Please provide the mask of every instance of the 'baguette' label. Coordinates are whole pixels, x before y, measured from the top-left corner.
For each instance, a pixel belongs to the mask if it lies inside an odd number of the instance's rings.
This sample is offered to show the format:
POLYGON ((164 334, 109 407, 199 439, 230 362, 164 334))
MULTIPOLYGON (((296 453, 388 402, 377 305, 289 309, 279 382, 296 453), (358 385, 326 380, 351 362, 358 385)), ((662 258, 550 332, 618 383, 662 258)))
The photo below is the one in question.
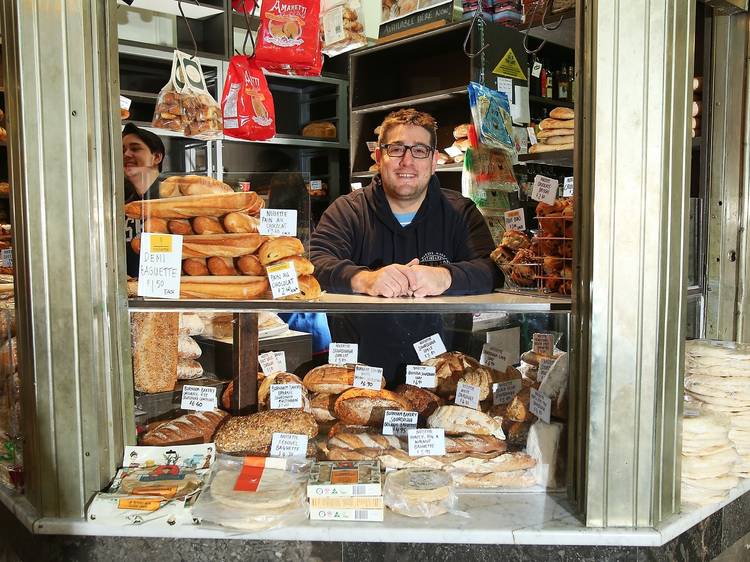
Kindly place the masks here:
POLYGON ((304 458, 306 454, 308 442, 308 436, 303 434, 273 433, 270 456, 275 457, 300 457, 304 458))
POLYGON ((433 429, 412 429, 408 430, 408 455, 414 457, 421 456, 445 455, 445 436, 443 427, 433 429))
POLYGON ((446 348, 439 334, 434 334, 415 343, 413 345, 420 360, 423 362, 446 352, 446 348))

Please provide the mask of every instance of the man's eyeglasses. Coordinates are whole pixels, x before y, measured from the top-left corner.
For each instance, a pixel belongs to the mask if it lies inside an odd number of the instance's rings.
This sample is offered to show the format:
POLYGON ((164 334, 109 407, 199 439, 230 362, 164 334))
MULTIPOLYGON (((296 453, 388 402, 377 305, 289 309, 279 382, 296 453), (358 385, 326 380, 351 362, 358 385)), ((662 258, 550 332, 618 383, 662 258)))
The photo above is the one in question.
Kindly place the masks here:
POLYGON ((389 157, 400 158, 404 156, 408 149, 411 153, 412 157, 416 159, 425 159, 431 156, 434 150, 433 148, 425 144, 419 143, 412 145, 408 145, 397 143, 381 145, 380 148, 384 150, 389 157))

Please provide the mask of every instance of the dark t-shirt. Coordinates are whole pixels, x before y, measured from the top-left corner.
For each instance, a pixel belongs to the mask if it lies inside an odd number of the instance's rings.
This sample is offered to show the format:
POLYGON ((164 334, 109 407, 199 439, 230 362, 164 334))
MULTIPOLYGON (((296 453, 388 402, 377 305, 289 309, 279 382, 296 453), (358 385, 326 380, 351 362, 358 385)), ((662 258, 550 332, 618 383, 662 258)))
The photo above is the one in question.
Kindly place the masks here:
MULTIPOLYGON (((131 244, 132 239, 141 235, 143 228, 143 220, 126 217, 125 222, 126 255, 127 269, 128 276, 137 278, 139 271, 139 254, 133 251, 131 244)), ((130 192, 130 195, 126 195, 125 203, 140 200, 155 199, 159 199, 159 186, 161 178, 157 177, 143 196, 139 196, 132 187, 128 185, 126 179, 126 194, 130 192)))

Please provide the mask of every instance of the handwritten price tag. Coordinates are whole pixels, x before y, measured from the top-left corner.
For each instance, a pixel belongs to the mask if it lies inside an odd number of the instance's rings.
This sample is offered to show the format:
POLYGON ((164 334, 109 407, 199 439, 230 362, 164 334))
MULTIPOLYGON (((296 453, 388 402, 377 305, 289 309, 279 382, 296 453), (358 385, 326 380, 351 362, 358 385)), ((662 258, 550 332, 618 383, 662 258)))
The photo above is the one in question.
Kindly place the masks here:
POLYGON ((370 389, 380 389, 381 387, 383 368, 360 365, 357 365, 355 369, 354 382, 354 387, 370 389))
POLYGON ((559 181, 555 179, 540 175, 536 175, 534 181, 531 198, 537 201, 546 203, 551 205, 556 201, 559 181))
POLYGON ((283 372, 284 370, 278 359, 276 354, 273 352, 266 352, 258 356, 258 360, 262 370, 265 375, 268 376, 274 373, 283 372))
POLYGON ((280 409, 301 408, 303 404, 302 399, 302 386, 295 383, 289 384, 272 384, 270 390, 270 409, 280 409))
POLYGON ((479 409, 480 387, 469 384, 462 381, 458 381, 454 403, 459 406, 462 406, 474 409, 479 409))
POLYGON ((530 412, 546 423, 550 424, 551 410, 551 399, 543 393, 535 388, 531 388, 530 395, 530 412))
POLYGON ((406 437, 409 429, 416 429, 418 417, 418 412, 411 411, 385 410, 383 427, 382 431, 383 435, 394 435, 400 437, 406 437))
POLYGON ((563 197, 574 197, 574 177, 565 177, 564 180, 563 193, 563 197))
POLYGON ((506 211, 504 214, 506 231, 509 230, 513 230, 522 231, 526 230, 525 218, 523 209, 515 209, 510 211, 506 211))
POLYGON ((419 358, 422 362, 446 352, 446 348, 439 334, 435 334, 417 342, 413 345, 419 358))
POLYGON ((406 384, 424 388, 436 388, 436 370, 434 366, 411 365, 407 365, 406 372, 406 384))
POLYGON ((493 404, 495 405, 506 404, 512 401, 515 396, 519 393, 522 388, 522 381, 518 379, 513 380, 500 383, 493 383, 493 404))
POLYGON ((554 343, 553 334, 545 333, 534 333, 532 336, 532 349, 535 353, 551 357, 553 356, 553 349, 554 343))
POLYGON ((275 209, 264 209, 260 210, 260 217, 259 234, 266 236, 297 236, 297 210, 275 209))
POLYGON ((0 258, 3 267, 13 267, 13 248, 8 248, 0 251, 0 258))
POLYGON ((276 299, 300 293, 297 275, 293 262, 289 261, 280 263, 266 268, 267 273, 272 293, 273 298, 276 299))
POLYGON ((182 390, 181 409, 199 411, 209 411, 217 409, 217 399, 216 388, 212 387, 192 385, 184 385, 182 390))
POLYGON ((537 372, 537 381, 541 382, 545 379, 551 368, 555 364, 555 359, 544 359, 540 360, 537 372))
POLYGON ((349 343, 330 343, 328 359, 329 364, 339 365, 352 364, 356 364, 358 360, 358 345, 349 343))
POLYGON ((483 346, 482 352, 480 356, 480 364, 484 365, 493 369, 500 371, 506 371, 508 364, 508 358, 504 351, 490 344, 485 343, 483 346))
POLYGON ((308 443, 308 439, 307 435, 300 434, 280 433, 273 433, 270 455, 272 457, 305 457, 308 443))
POLYGON ((178 299, 180 292, 180 282, 182 267, 182 236, 150 233, 142 233, 141 238, 141 248, 139 260, 139 273, 137 295, 147 297, 178 299))
POLYGON ((407 431, 408 439, 408 448, 409 456, 418 457, 416 456, 441 455, 445 455, 445 438, 444 429, 441 428, 437 429, 411 429, 407 431))

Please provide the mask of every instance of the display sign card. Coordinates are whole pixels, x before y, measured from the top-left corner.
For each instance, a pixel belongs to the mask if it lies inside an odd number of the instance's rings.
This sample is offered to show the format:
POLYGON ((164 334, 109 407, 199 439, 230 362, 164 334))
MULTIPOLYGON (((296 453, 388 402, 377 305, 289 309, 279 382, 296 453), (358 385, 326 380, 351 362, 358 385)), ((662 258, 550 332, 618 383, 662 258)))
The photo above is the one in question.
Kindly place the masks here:
POLYGON ((297 236, 297 210, 279 209, 264 209, 260 210, 260 217, 259 234, 266 236, 297 236))
POLYGON ((505 223, 505 227, 506 231, 510 230, 525 231, 526 227, 525 218, 523 209, 516 209, 504 212, 505 223))
POLYGON ((436 378, 436 370, 434 366, 411 365, 407 365, 406 370, 406 384, 424 388, 433 389, 437 387, 436 378))
POLYGON ((543 66, 542 62, 536 61, 538 62, 535 62, 532 68, 532 72, 531 73, 532 77, 539 78, 542 70, 543 66))
POLYGON ((551 398, 547 397, 544 393, 534 388, 531 388, 530 395, 530 412, 546 423, 550 424, 551 410, 551 398))
POLYGON ((266 269, 273 298, 278 299, 288 296, 300 293, 297 274, 293 262, 289 261, 268 266, 266 269))
POLYGON ((537 371, 537 381, 541 382, 545 379, 551 368, 555 363, 555 359, 541 359, 537 371))
POLYGON ((0 259, 3 267, 13 267, 13 248, 7 248, 0 251, 0 259))
POLYGON ((531 198, 537 201, 546 203, 550 205, 554 204, 557 197, 557 192, 559 184, 559 181, 555 179, 540 175, 536 175, 534 181, 531 198))
POLYGON ((211 386, 184 385, 182 389, 181 408, 185 410, 204 411, 209 411, 217 409, 217 397, 216 388, 211 386))
POLYGON ((459 406, 462 406, 474 409, 479 409, 480 392, 481 392, 480 387, 469 384, 462 381, 458 381, 454 403, 459 406))
POLYGON ((532 349, 535 353, 551 357, 553 356, 554 341, 553 334, 547 333, 534 333, 532 336, 532 349))
POLYGON ((500 92, 505 93, 508 99, 509 104, 514 104, 513 79, 511 78, 502 77, 498 76, 496 80, 497 84, 497 90, 500 92))
POLYGON ((434 455, 445 455, 445 438, 444 429, 439 428, 435 429, 411 429, 407 431, 408 439, 408 452, 411 457, 434 455))
POLYGON ((357 365, 355 369, 354 382, 354 387, 370 389, 381 389, 383 368, 361 365, 357 365))
POLYGON ((527 127, 528 136, 530 144, 534 145, 538 143, 538 140, 536 136, 534 127, 527 127))
POLYGON ((300 457, 304 458, 306 454, 308 442, 308 436, 303 434, 277 433, 273 433, 270 455, 272 457, 300 457))
POLYGON ((265 375, 268 376, 274 373, 285 371, 280 362, 276 353, 271 351, 271 352, 262 353, 257 357, 262 370, 265 375))
POLYGON ((563 193, 563 197, 574 197, 574 177, 565 177, 564 180, 563 193))
POLYGON ((508 358, 504 351, 488 343, 485 343, 482 348, 482 352, 480 356, 480 364, 484 365, 493 369, 500 371, 506 371, 509 362, 508 358))
POLYGON ((514 379, 509 381, 493 384, 493 404, 496 405, 506 404, 512 401, 515 396, 522 390, 522 381, 519 379, 514 379))
POLYGON ((286 372, 286 365, 285 352, 283 351, 278 351, 274 352, 276 359, 276 360, 282 372, 286 372))
POLYGON ((270 388, 270 409, 282 409, 303 408, 302 391, 302 387, 300 384, 292 383, 290 384, 272 384, 270 388))
POLYGON ((337 343, 333 342, 329 346, 328 363, 335 365, 356 364, 358 361, 358 344, 348 343, 337 343))
POLYGON ((130 108, 132 101, 132 100, 124 96, 120 95, 119 97, 120 101, 120 108, 126 110, 127 112, 130 108))
POLYGON ((419 341, 413 345, 420 360, 423 362, 446 352, 446 348, 439 334, 435 334, 419 341))
POLYGON ((148 233, 143 232, 141 236, 141 247, 139 261, 138 296, 177 299, 180 294, 180 282, 182 270, 182 235, 175 235, 148 233))
POLYGON ((382 433, 385 435, 394 435, 398 437, 407 437, 409 429, 417 429, 418 412, 410 411, 386 410, 385 413, 382 433))
POLYGON ((455 146, 452 145, 445 148, 444 151, 447 155, 453 158, 462 154, 462 150, 459 148, 455 146))

